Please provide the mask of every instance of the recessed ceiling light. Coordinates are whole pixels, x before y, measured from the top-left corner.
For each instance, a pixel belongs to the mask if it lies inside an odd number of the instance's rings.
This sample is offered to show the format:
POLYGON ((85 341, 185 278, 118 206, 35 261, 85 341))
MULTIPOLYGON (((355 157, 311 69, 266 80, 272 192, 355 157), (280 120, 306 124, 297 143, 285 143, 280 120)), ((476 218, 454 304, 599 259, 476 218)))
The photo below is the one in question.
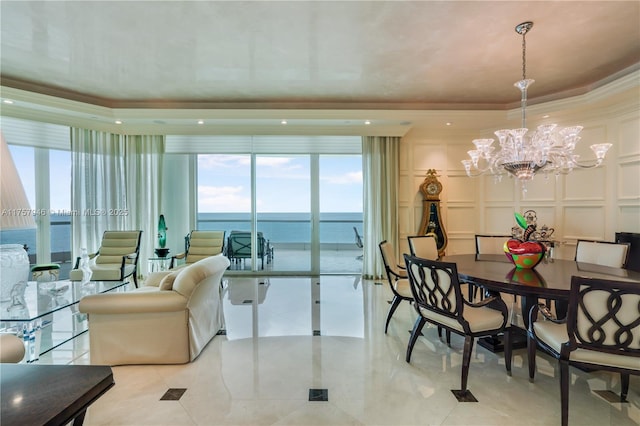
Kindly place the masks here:
POLYGON ((450 122, 446 122, 446 126, 450 126, 453 124, 450 122))
POLYGON ((365 120, 364 124, 366 125, 370 125, 372 123, 368 120, 365 120))
POLYGON ((11 104, 15 103, 13 101, 9 99, 5 99, 4 101, 3 99, 3 103, 7 104, 11 104))
POLYGON ((544 119, 551 117, 547 114, 546 114, 542 116, 544 117, 542 118, 546 118, 544 119))
POLYGON ((198 120, 197 124, 198 123, 200 125, 204 124, 204 121, 202 120, 198 120))
POLYGON ((122 121, 121 120, 117 120, 116 119, 115 124, 122 124, 122 121))
POLYGON ((281 124, 286 125, 287 123, 287 121, 286 120, 282 120, 281 123, 281 124))

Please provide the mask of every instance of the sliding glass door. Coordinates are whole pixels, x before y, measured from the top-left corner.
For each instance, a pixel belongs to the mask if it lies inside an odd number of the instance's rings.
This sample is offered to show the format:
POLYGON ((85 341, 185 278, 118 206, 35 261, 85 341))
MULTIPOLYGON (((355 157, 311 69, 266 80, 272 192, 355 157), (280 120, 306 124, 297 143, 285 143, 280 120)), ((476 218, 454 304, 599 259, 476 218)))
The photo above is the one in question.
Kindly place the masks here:
POLYGON ((198 229, 224 230, 226 234, 225 251, 231 262, 230 274, 292 275, 345 274, 360 273, 362 269, 362 249, 357 238, 362 238, 362 162, 360 153, 331 154, 298 152, 288 153, 280 146, 278 153, 258 152, 240 155, 224 154, 198 154, 198 229))

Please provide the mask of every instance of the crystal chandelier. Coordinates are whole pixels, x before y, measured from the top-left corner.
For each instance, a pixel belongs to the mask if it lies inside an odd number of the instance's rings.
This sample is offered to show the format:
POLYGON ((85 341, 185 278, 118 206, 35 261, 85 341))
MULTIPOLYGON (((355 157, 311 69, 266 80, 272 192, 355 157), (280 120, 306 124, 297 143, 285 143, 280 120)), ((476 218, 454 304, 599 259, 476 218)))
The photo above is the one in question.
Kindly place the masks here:
POLYGON ((468 177, 475 177, 487 173, 494 175, 498 181, 506 174, 517 179, 522 184, 523 196, 526 192, 526 183, 534 177, 540 170, 546 174, 553 172, 556 176, 569 173, 576 167, 589 168, 598 166, 602 163, 607 151, 612 145, 608 143, 596 144, 590 146, 596 156, 595 164, 578 164, 579 155, 574 154, 575 146, 581 138, 579 134, 583 126, 571 126, 558 131, 555 124, 540 125, 533 133, 527 133, 526 120, 527 88, 535 81, 526 77, 526 46, 525 35, 533 26, 533 22, 525 22, 515 26, 515 31, 522 36, 522 79, 514 84, 521 92, 522 127, 517 129, 503 129, 495 132, 501 148, 495 153, 494 139, 477 139, 472 141, 476 149, 468 151, 470 158, 462 161, 468 177))

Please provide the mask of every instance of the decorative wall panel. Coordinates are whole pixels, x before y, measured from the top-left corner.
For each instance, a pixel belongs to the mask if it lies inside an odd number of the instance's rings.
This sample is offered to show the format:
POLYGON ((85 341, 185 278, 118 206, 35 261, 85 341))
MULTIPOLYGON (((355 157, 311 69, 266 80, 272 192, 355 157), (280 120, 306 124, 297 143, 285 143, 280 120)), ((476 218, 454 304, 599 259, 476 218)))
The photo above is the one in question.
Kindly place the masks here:
POLYGON ((579 206, 577 207, 565 207, 562 217, 563 219, 562 228, 564 231, 562 239, 565 240, 588 239, 613 241, 613 235, 608 238, 605 234, 605 210, 604 206, 600 207, 596 206, 579 206))
POLYGON ((576 169, 571 174, 564 176, 564 199, 568 201, 571 200, 580 200, 584 201, 589 200, 605 200, 606 176, 606 166, 602 166, 594 169, 576 169))
POLYGON ((498 182, 495 182, 493 176, 484 176, 480 178, 484 186, 483 198, 485 202, 513 202, 515 199, 515 195, 516 191, 520 192, 520 186, 516 183, 514 179, 503 177, 502 181, 498 182))
POLYGON ((637 116, 631 119, 622 121, 620 124, 618 146, 618 152, 620 156, 640 155, 640 120, 637 116))
POLYGON ((414 185, 412 176, 400 175, 399 180, 398 203, 412 203, 417 187, 414 185))
POLYGON ((424 174, 429 169, 441 170, 443 166, 447 163, 447 152, 445 147, 441 145, 416 145, 413 150, 413 154, 412 158, 413 162, 413 171, 424 171, 424 174))
POLYGON ((475 214, 474 207, 448 207, 446 210, 446 216, 448 220, 446 221, 445 225, 449 239, 456 235, 461 236, 460 234, 466 234, 466 238, 472 238, 476 232, 475 229, 475 222, 469 219, 475 214))
POLYGON ((542 174, 542 175, 536 177, 526 185, 527 192, 523 199, 524 202, 552 202, 555 200, 556 192, 556 178, 553 174, 547 175, 542 174))
POLYGON ((478 233, 494 234, 499 235, 505 235, 510 234, 512 225, 513 227, 515 224, 514 212, 517 210, 512 207, 485 207, 484 231, 478 233))
POLYGON ((448 176, 446 188, 447 190, 447 202, 474 202, 477 190, 475 186, 470 184, 469 179, 466 175, 461 176, 448 176))
POLYGON ((637 200, 640 199, 640 161, 633 161, 635 162, 624 163, 619 165, 618 180, 618 199, 633 199, 637 200))
POLYGON ((640 233, 640 206, 637 205, 633 206, 619 206, 618 225, 616 229, 620 232, 631 232, 640 233))

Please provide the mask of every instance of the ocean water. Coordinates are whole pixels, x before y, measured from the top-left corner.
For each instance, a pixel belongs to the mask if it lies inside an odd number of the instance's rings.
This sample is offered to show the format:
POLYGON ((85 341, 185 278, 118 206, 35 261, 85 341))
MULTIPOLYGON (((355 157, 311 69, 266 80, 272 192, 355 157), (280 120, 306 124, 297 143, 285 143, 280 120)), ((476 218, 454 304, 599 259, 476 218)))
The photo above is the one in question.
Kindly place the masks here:
MULTIPOLYGON (((260 213, 258 217, 258 230, 272 243, 310 243, 311 228, 310 213, 260 213)), ((353 227, 357 228, 359 234, 362 235, 362 213, 320 213, 320 243, 350 244, 354 242, 355 238, 353 227)), ((226 230, 227 236, 231 230, 250 231, 250 213, 199 213, 198 218, 198 229, 205 230, 226 230)), ((55 214, 51 214, 51 235, 52 253, 71 252, 71 216, 55 214)), ((36 254, 36 229, 25 230, 6 230, 0 231, 0 244, 27 244, 29 254, 36 254)))

